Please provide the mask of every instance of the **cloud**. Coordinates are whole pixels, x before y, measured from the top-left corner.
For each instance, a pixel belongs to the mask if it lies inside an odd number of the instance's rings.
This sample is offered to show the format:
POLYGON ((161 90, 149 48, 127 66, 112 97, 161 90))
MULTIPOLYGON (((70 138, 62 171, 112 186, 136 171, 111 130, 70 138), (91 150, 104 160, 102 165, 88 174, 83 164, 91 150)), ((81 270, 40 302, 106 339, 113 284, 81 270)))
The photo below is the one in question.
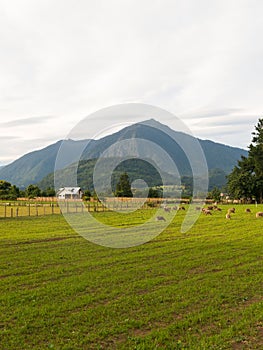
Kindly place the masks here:
POLYGON ((5 141, 16 140, 20 139, 20 137, 10 135, 6 136, 8 135, 4 136, 1 136, 1 141, 5 141))
POLYGON ((18 119, 0 123, 0 126, 3 127, 10 127, 25 126, 37 124, 40 124, 49 121, 50 119, 54 119, 54 117, 52 116, 43 116, 41 117, 33 117, 18 119))
POLYGON ((220 116, 227 116, 242 112, 244 112, 245 111, 241 108, 232 108, 230 107, 228 108, 224 107, 226 108, 211 109, 207 109, 195 111, 186 114, 182 113, 181 116, 185 118, 195 119, 208 118, 212 118, 220 116))
MULTIPOLYGON (((234 124, 253 129, 254 117, 262 112, 263 41, 258 39, 263 30, 262 12, 263 5, 260 1, 242 2, 237 6, 237 1, 216 0, 188 1, 122 1, 113 0, 98 2, 87 0, 64 0, 36 2, 31 0, 2 0, 0 6, 0 95, 2 128, 8 128, 19 137, 30 140, 30 133, 42 139, 64 138, 82 118, 101 108, 125 102, 139 102, 152 104, 168 110, 184 120, 200 136, 203 130, 197 128, 202 119, 207 122, 206 131, 214 136, 214 127, 234 124), (30 126, 30 132, 26 136, 22 126, 30 126), (36 115, 60 117, 32 117, 36 115), (45 128, 39 126, 45 122, 45 128)), ((105 127, 101 121, 94 121, 94 134, 98 134, 105 127)), ((238 146, 248 141, 239 130, 240 137, 234 138, 238 146)), ((225 142, 232 141, 223 132, 220 137, 225 142)), ((34 147, 33 142, 27 150, 34 147)), ((120 121, 113 120, 112 125, 120 121)))
POLYGON ((211 117, 207 116, 202 118, 193 118, 188 120, 191 121, 192 125, 202 125, 207 127, 208 126, 214 127, 221 126, 233 127, 233 128, 246 125, 252 129, 253 127, 256 123, 259 117, 258 115, 246 115, 235 114, 231 115, 224 115, 211 117), (238 124, 237 122, 238 119, 238 124))
POLYGON ((251 133, 253 130, 243 125, 235 125, 230 127, 229 125, 207 126, 204 124, 199 124, 201 125, 192 128, 193 133, 201 139, 208 139, 217 142, 225 144, 230 146, 242 148, 246 150, 251 141, 251 133))

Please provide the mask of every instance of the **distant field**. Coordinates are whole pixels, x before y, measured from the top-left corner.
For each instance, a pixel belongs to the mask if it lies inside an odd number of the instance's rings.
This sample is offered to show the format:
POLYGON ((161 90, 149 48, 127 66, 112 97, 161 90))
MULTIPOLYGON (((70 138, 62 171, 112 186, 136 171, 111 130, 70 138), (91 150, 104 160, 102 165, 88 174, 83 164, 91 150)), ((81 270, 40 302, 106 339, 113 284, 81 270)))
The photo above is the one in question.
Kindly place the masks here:
MULTIPOLYGON (((43 217, 0 219, 0 350, 51 349, 67 350, 118 349, 150 350, 155 349, 235 349, 263 349, 263 218, 255 219, 255 212, 263 209, 263 205, 258 207, 237 205, 231 220, 225 220, 226 205, 222 212, 216 212, 211 216, 201 215, 194 227, 185 234, 180 233, 180 225, 185 214, 180 210, 170 226, 154 240, 141 246, 125 249, 112 249, 94 245, 72 231, 61 214, 43 217), (250 207, 253 213, 249 214, 244 212, 245 207, 250 207)), ((103 221, 107 217, 114 226, 119 224, 119 216, 114 213, 95 213, 103 221)), ((133 218, 139 223, 145 212, 138 210, 133 218)))

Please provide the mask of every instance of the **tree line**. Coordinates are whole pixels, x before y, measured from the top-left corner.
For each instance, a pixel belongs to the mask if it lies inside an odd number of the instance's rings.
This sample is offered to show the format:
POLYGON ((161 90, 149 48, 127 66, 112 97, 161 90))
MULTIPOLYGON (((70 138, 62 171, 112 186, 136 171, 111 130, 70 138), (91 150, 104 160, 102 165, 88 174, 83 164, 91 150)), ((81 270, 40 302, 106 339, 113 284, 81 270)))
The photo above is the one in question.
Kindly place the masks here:
POLYGON ((15 185, 13 185, 7 181, 3 180, 0 180, 0 199, 3 200, 15 200, 20 197, 32 198, 39 197, 54 197, 56 194, 54 189, 50 187, 45 190, 41 190, 37 185, 30 184, 25 190, 21 190, 15 185))

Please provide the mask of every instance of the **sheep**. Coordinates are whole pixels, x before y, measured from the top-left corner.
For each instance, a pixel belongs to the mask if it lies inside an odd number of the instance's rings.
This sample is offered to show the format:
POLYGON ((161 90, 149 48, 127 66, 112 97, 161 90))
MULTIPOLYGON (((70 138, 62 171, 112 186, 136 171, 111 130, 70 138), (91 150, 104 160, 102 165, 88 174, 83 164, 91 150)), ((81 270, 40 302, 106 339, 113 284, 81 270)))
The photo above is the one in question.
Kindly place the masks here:
POLYGON ((181 208, 180 206, 178 210, 185 210, 185 207, 182 206, 181 208))
POLYGON ((156 221, 166 221, 164 217, 162 216, 157 216, 156 219, 156 221))
POLYGON ((171 210, 171 208, 165 207, 164 208, 165 213, 166 212, 170 212, 171 210))
POLYGON ((211 211, 207 209, 206 209, 202 212, 206 215, 212 215, 211 211))
POLYGON ((222 209, 218 207, 215 207, 214 210, 217 211, 222 211, 222 209))
POLYGON ((257 212, 256 214, 256 218, 263 217, 263 212, 257 212))
POLYGON ((214 208, 214 206, 208 206, 207 209, 209 210, 213 210, 214 208))
POLYGON ((245 211, 247 213, 251 213, 251 210, 248 208, 246 208, 245 211))
POLYGON ((229 215, 231 213, 235 213, 235 208, 229 208, 228 211, 229 215))
POLYGON ((226 219, 231 219, 231 217, 229 213, 226 214, 226 219))

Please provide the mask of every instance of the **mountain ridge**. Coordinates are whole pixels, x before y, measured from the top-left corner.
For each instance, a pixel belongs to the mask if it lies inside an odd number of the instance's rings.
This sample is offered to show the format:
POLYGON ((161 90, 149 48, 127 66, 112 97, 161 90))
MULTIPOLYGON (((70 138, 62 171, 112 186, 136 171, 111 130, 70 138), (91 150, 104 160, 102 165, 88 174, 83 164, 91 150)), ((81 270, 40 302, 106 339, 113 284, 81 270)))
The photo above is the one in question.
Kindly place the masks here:
MULTIPOLYGON (((58 152, 62 144, 66 151, 67 156, 57 167, 57 169, 63 169, 78 160, 76 158, 80 151, 84 149, 81 159, 95 159, 101 156, 105 150, 112 146, 114 143, 129 139, 135 140, 136 138, 146 140, 158 145, 175 160, 181 175, 189 175, 190 167, 189 161, 180 147, 173 139, 186 142, 194 137, 181 131, 176 131, 154 119, 150 119, 143 122, 136 123, 126 127, 110 135, 105 136, 97 140, 89 139, 85 140, 60 140, 42 149, 30 152, 24 155, 13 162, 1 168, 0 169, 0 179, 8 181, 20 187, 25 187, 32 183, 34 184, 38 183, 46 176, 54 171, 55 164, 58 152)), ((223 144, 210 140, 204 140, 196 138, 199 141, 207 161, 208 169, 219 168, 227 174, 230 172, 242 155, 247 156, 247 151, 241 148, 231 146, 223 144)), ((156 156, 150 146, 147 151, 153 158, 156 156)), ((114 154, 114 156, 123 156, 123 151, 118 149, 119 154, 114 154)))

